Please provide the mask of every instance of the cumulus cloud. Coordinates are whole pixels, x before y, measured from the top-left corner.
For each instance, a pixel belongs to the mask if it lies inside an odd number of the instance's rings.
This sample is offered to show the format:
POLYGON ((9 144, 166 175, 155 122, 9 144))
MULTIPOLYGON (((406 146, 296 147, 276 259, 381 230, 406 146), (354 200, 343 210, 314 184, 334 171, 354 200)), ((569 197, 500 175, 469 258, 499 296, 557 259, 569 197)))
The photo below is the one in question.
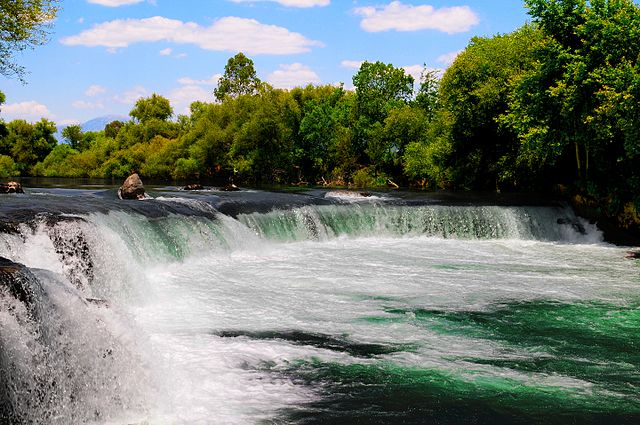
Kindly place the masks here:
POLYGON ((447 66, 451 65, 462 51, 463 50, 447 53, 442 55, 437 58, 438 63, 440 63, 447 66))
POLYGON ((25 101, 23 102, 6 104, 1 106, 1 115, 5 120, 9 121, 17 119, 23 119, 31 122, 38 121, 42 118, 53 119, 54 115, 49 110, 46 105, 40 103, 35 101, 25 101))
POLYGON ((161 56, 170 56, 172 54, 173 50, 170 48, 167 48, 160 50, 159 53, 161 56))
POLYGON ((138 85, 131 89, 115 96, 113 98, 114 101, 127 105, 134 105, 139 99, 150 95, 147 89, 142 86, 138 85))
POLYGON ((361 22, 361 28, 368 32, 380 32, 393 30, 398 31, 416 31, 429 29, 436 30, 451 34, 455 33, 466 32, 479 23, 479 18, 468 6, 446 7, 437 9, 430 5, 424 5, 418 6, 406 5, 399 1, 394 1, 384 6, 372 6, 356 8, 354 12, 363 18, 361 22))
POLYGON ((364 62, 365 61, 346 60, 341 61, 341 66, 345 68, 352 69, 359 69, 364 62))
POLYGON ((102 94, 106 92, 106 88, 103 87, 99 85, 90 85, 92 86, 88 87, 84 94, 89 97, 94 97, 100 94, 102 94))
POLYGON ((326 6, 330 4, 330 0, 231 0, 232 2, 237 3, 253 3, 261 1, 268 1, 275 2, 286 7, 307 8, 319 6, 322 7, 326 6))
POLYGON ((78 45, 90 47, 105 47, 109 49, 125 48, 134 43, 166 41, 181 44, 194 44, 205 50, 218 51, 242 51, 248 54, 267 54, 282 55, 308 52, 312 46, 323 46, 320 42, 308 39, 302 35, 279 26, 262 24, 256 20, 236 17, 222 17, 206 28, 193 22, 187 22, 156 16, 152 18, 115 20, 95 25, 91 28, 73 36, 64 38, 60 41, 66 45, 78 45))
POLYGON ((183 77, 178 79, 178 83, 182 85, 191 85, 212 86, 216 86, 219 80, 223 76, 220 74, 215 74, 208 78, 203 80, 199 80, 188 77, 183 77))
POLYGON ((87 3, 96 4, 109 7, 116 7, 135 4, 143 2, 145 0, 86 0, 89 2, 87 3))
POLYGON ((82 100, 78 100, 73 102, 72 101, 72 106, 77 109, 86 110, 90 110, 101 109, 105 108, 102 102, 89 102, 82 100))
POLYGON ((184 85, 174 89, 169 93, 168 98, 176 114, 181 114, 188 115, 190 112, 190 104, 196 101, 209 102, 213 101, 213 97, 212 90, 208 90, 199 85, 184 85))
POLYGON ((411 66, 406 66, 402 67, 406 73, 407 74, 411 75, 414 79, 415 82, 419 82, 423 71, 425 66, 421 65, 409 65, 411 66))
POLYGON ((300 63, 296 63, 292 64, 284 64, 280 65, 279 69, 268 75, 267 80, 270 84, 277 88, 291 88, 305 86, 309 84, 317 84, 321 81, 319 76, 309 67, 300 63))

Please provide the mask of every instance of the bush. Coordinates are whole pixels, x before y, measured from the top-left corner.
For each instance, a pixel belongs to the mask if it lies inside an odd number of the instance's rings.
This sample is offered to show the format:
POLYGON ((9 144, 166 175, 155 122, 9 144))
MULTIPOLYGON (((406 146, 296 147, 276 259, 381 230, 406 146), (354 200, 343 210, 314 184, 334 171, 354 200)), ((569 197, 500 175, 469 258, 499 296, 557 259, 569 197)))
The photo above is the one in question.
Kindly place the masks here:
POLYGON ((15 163, 12 158, 6 155, 0 155, 0 177, 4 178, 11 177, 19 176, 20 173, 15 163))
POLYGON ((386 186, 388 179, 389 179, 387 175, 383 173, 376 173, 372 167, 367 167, 361 169, 357 171, 352 175, 353 183, 357 188, 369 188, 382 187, 386 186))

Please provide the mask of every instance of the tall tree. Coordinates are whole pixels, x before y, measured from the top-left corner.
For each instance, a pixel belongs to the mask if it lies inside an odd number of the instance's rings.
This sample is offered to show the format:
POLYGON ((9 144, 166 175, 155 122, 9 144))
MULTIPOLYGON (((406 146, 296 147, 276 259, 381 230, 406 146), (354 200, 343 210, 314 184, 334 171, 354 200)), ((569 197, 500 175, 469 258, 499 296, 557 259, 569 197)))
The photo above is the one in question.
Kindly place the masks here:
POLYGON ((503 121, 516 131, 522 143, 521 158, 535 167, 554 165, 573 157, 572 179, 577 177, 587 187, 609 194, 618 189, 635 197, 640 187, 640 174, 636 171, 640 165, 640 134, 636 124, 640 117, 640 7, 632 0, 604 0, 578 1, 526 0, 534 21, 544 32, 547 41, 536 50, 537 65, 524 75, 510 100, 510 110, 503 121))
POLYGON ((224 74, 220 79, 214 93, 217 100, 222 101, 227 97, 236 97, 238 96, 257 93, 262 83, 258 77, 252 60, 240 52, 229 59, 225 67, 224 74))
POLYGON ((0 0, 0 74, 10 78, 16 76, 24 82, 25 69, 14 61, 14 54, 43 44, 48 40, 49 29, 58 11, 57 0, 0 0))
MULTIPOLYGON (((532 67, 535 60, 533 53, 542 38, 542 33, 534 27, 527 25, 512 33, 486 38, 475 37, 447 70, 440 83, 440 107, 447 112, 438 115, 449 130, 448 140, 451 146, 448 164, 455 184, 460 188, 475 189, 493 189, 500 181, 513 183, 518 180, 512 165, 518 152, 519 141, 511 129, 500 126, 497 120, 508 108, 508 98, 513 89, 513 82, 532 67)), ((441 153, 447 150, 439 149, 441 153)))
POLYGON ((383 121, 389 109, 400 106, 405 102, 409 101, 413 93, 413 88, 414 80, 412 76, 405 73, 404 69, 400 68, 396 68, 390 64, 385 64, 379 61, 374 63, 364 62, 361 66, 359 70, 353 78, 353 83, 356 89, 356 103, 359 113, 363 114, 374 121, 383 121))
POLYGON ((80 125, 69 125, 63 129, 62 133, 62 137, 68 142, 72 149, 78 149, 80 144, 83 139, 82 129, 80 125))
POLYGON ((168 99, 154 93, 151 97, 139 99, 136 103, 134 108, 130 112, 130 116, 137 120, 140 123, 145 123, 153 119, 163 121, 168 120, 173 114, 173 110, 168 99))

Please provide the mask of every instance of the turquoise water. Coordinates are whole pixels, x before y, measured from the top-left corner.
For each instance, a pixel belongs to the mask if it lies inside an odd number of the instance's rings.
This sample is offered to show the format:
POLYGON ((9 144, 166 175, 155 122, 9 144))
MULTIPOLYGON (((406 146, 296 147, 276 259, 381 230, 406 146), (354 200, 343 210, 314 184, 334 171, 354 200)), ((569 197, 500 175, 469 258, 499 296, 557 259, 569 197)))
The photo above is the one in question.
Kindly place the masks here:
POLYGON ((597 229, 560 207, 476 207, 390 205, 383 200, 292 207, 259 213, 246 211, 234 217, 216 213, 215 204, 169 194, 147 202, 162 204, 163 211, 179 203, 195 212, 188 216, 176 212, 152 217, 148 211, 118 210, 81 212, 64 221, 42 220, 20 227, 18 234, 0 234, 0 255, 29 266, 40 289, 35 316, 4 292, 0 297, 0 362, 8 390, 0 394, 6 413, 9 402, 17 423, 90 423, 211 424, 385 424, 638 423, 640 419, 640 270, 636 262, 624 259, 626 249, 604 244, 597 229), (87 303, 84 298, 100 298, 104 304, 87 303))

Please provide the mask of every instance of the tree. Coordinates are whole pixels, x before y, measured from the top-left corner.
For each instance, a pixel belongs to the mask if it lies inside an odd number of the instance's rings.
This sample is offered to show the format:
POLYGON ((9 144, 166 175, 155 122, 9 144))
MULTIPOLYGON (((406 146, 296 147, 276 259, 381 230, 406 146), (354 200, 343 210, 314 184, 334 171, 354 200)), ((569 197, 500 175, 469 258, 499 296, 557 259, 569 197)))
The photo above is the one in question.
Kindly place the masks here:
POLYGON ((56 127, 54 123, 43 118, 42 120, 34 124, 31 124, 23 120, 16 120, 12 121, 7 125, 9 133, 7 137, 8 141, 8 145, 11 149, 11 155, 20 171, 24 173, 28 171, 30 167, 43 160, 57 144, 55 137, 56 127))
POLYGON ((359 113, 363 114, 373 121, 383 121, 388 110, 394 107, 400 106, 404 103, 410 100, 413 93, 413 88, 414 80, 412 76, 405 74, 404 68, 396 68, 390 64, 385 64, 379 61, 374 63, 364 62, 361 66, 359 70, 353 78, 353 83, 356 89, 356 102, 359 113))
POLYGON ((435 70, 427 69, 425 65, 421 74, 420 82, 420 86, 416 95, 414 103, 425 111, 429 122, 432 119, 438 106, 438 92, 440 84, 439 72, 435 70))
POLYGON ((510 128, 499 125, 498 118, 507 111, 509 95, 513 90, 513 84, 535 64, 534 49, 542 42, 543 34, 533 26, 526 25, 513 33, 486 38, 475 37, 447 70, 440 82, 439 108, 447 112, 436 116, 445 121, 435 124, 449 132, 445 138, 451 145, 449 149, 438 149, 439 153, 450 151, 446 166, 450 168, 450 174, 456 187, 471 189, 495 189, 499 182, 514 184, 520 182, 513 167, 519 148, 518 138, 510 128))
POLYGON ((521 78, 509 102, 510 108, 503 121, 517 133, 522 145, 520 160, 536 168, 554 166, 572 171, 565 177, 579 180, 582 186, 606 196, 619 191, 625 198, 636 197, 640 186, 640 135, 637 125, 640 112, 640 7, 631 0, 552 1, 548 0, 526 0, 534 21, 543 31, 546 38, 536 51, 536 65, 521 78))
POLYGON ((120 130, 124 125, 123 121, 115 120, 105 125, 104 134, 107 137, 115 139, 117 136, 120 130))
POLYGON ((249 95, 257 93, 262 84, 255 70, 253 61, 240 52, 228 60, 223 76, 219 80, 218 85, 214 91, 215 98, 219 101, 223 101, 227 97, 235 97, 243 95, 249 95))
POLYGON ((83 140, 83 136, 82 129, 80 125, 69 125, 63 129, 62 133, 62 137, 67 140, 72 149, 78 149, 80 144, 83 140))
POLYGON ((14 54, 44 44, 48 37, 48 30, 56 15, 58 10, 56 6, 58 0, 0 0, 0 73, 6 77, 16 76, 23 82, 25 70, 14 61, 14 54))
POLYGON ((173 114, 173 110, 170 104, 170 101, 164 97, 154 93, 149 98, 142 98, 137 101, 134 108, 130 111, 130 116, 138 121, 138 122, 143 124, 153 120, 167 121, 173 114))

